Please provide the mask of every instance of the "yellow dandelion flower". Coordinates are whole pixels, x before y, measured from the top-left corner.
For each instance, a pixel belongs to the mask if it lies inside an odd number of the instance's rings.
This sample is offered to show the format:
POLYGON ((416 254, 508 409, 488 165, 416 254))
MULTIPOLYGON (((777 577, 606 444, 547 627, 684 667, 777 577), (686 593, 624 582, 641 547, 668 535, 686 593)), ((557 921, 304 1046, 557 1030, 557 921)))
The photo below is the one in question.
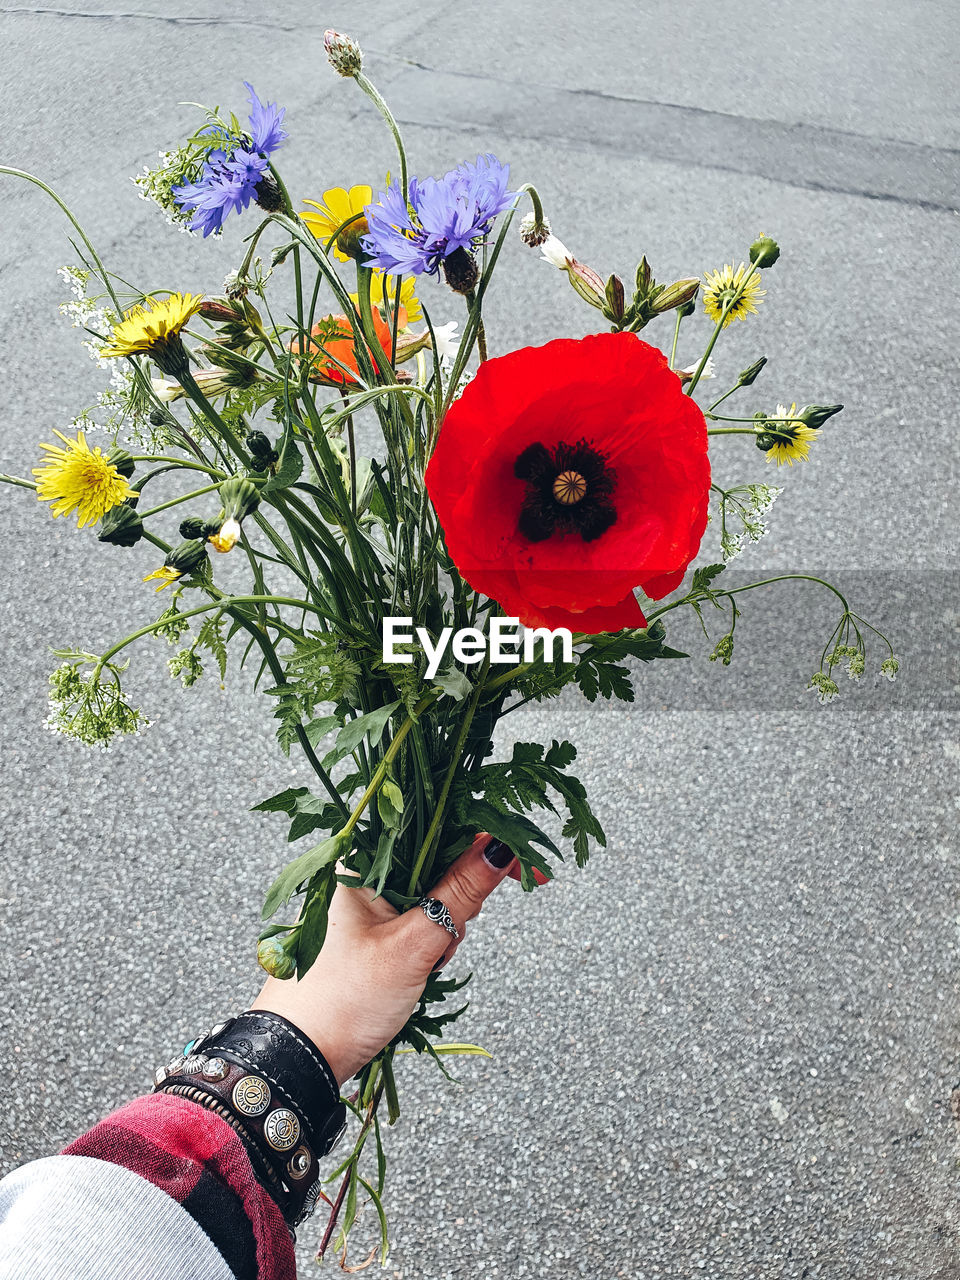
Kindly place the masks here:
POLYGON ((778 404, 774 421, 770 423, 770 434, 779 433, 774 436, 774 444, 766 451, 767 461, 775 461, 778 467, 785 463, 791 466, 797 461, 805 461, 808 457, 812 441, 816 439, 818 432, 796 416, 798 406, 794 402, 788 409, 782 405, 778 404))
POLYGON ((159 585, 155 588, 157 592, 162 591, 165 587, 178 580, 183 574, 172 566, 164 565, 150 573, 143 578, 143 582, 147 582, 153 579, 160 579, 159 585))
POLYGON ((720 322, 725 306, 729 307, 723 319, 724 328, 737 319, 744 320, 748 313, 757 313, 757 306, 767 292, 760 287, 760 274, 755 272, 747 279, 748 273, 753 269, 741 262, 735 269, 732 264, 726 265, 720 270, 705 273, 706 287, 703 294, 704 309, 715 325, 720 322))
MULTIPOLYGON (((394 277, 388 277, 384 271, 375 268, 371 276, 370 296, 372 306, 378 308, 391 325, 396 296, 396 282, 394 277)), ((411 275, 403 279, 400 290, 400 327, 421 320, 423 315, 420 301, 415 294, 416 282, 411 275)), ((356 307, 360 306, 357 294, 349 294, 356 307)))
POLYGON ((111 358, 150 353, 163 368, 163 352, 170 346, 182 347, 179 333, 200 307, 203 301, 202 295, 174 293, 163 299, 151 297, 124 313, 123 319, 114 327, 112 336, 102 353, 105 357, 111 358))
MULTIPOLYGON (((372 201, 372 188, 368 185, 354 185, 348 191, 342 188, 333 188, 324 192, 322 203, 304 199, 305 204, 312 206, 317 212, 305 212, 301 214, 302 221, 307 225, 315 237, 324 245, 348 219, 362 212, 372 201)), ((343 262, 348 261, 348 256, 334 243, 333 250, 337 259, 343 262)))
POLYGON ((42 467, 32 469, 38 480, 37 493, 39 501, 52 501, 52 514, 57 517, 77 511, 79 529, 95 523, 110 509, 125 501, 133 492, 127 480, 96 446, 91 451, 81 430, 75 440, 54 431, 66 447, 43 443, 39 444, 49 455, 42 467))

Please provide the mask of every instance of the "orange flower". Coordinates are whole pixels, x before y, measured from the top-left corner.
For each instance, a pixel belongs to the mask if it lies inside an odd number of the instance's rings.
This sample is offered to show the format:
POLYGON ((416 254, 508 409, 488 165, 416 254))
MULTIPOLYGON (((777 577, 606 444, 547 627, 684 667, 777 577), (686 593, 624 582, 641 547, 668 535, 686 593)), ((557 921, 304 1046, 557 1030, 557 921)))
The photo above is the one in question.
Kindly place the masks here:
MULTIPOLYGON (((349 320, 343 313, 326 317, 313 327, 309 351, 305 353, 311 364, 310 380, 324 385, 340 387, 357 385, 360 375, 355 348, 355 336, 349 320)), ((393 334, 377 308, 372 308, 372 314, 376 335, 385 352, 390 352, 393 334)), ((290 345, 289 350, 296 355, 301 354, 301 339, 297 338, 290 345)), ((405 324, 405 310, 400 307, 400 325, 405 324)), ((376 369, 376 362, 371 353, 370 358, 376 369)))

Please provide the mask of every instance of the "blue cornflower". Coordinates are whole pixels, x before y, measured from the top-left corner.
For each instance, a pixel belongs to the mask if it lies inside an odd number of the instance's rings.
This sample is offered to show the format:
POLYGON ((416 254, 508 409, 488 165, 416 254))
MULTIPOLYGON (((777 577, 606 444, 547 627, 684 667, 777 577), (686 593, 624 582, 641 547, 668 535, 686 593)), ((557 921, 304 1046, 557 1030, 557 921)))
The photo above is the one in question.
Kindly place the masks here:
POLYGON ((392 273, 437 275, 445 261, 460 250, 465 257, 477 241, 490 231, 494 219, 510 205, 517 193, 508 190, 509 166, 503 165, 492 155, 478 156, 476 163, 465 163, 439 178, 411 179, 407 199, 396 180, 380 195, 379 202, 364 209, 370 231, 362 240, 363 248, 370 256, 365 264, 392 273))
POLYGON ((269 171, 269 157, 289 135, 280 127, 286 110, 271 103, 262 104, 250 83, 244 82, 250 94, 249 135, 231 136, 220 126, 212 126, 207 132, 222 144, 208 153, 197 181, 173 187, 172 195, 179 208, 194 211, 188 229, 202 232, 204 237, 220 233, 225 217, 231 212, 241 213, 252 202, 266 196, 265 187, 272 185, 269 171))

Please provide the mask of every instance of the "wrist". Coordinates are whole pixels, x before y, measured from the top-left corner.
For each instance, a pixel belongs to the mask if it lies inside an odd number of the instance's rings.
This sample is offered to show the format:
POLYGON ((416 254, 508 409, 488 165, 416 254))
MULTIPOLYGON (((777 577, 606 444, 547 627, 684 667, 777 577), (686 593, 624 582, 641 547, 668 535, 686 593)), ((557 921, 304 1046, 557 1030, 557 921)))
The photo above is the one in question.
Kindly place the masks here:
POLYGON ((329 1065, 339 1088, 364 1064, 356 1061, 356 1051, 338 1028, 338 1019, 316 999, 316 993, 308 995, 299 989, 295 980, 281 980, 270 977, 249 1008, 277 1014, 290 1022, 313 1043, 329 1065))

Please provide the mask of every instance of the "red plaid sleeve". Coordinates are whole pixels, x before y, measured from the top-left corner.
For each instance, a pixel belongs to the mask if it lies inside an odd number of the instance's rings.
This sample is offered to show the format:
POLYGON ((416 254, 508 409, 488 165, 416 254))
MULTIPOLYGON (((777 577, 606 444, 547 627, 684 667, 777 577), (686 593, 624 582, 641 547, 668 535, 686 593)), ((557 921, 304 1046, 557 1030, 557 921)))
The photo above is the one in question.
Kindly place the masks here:
POLYGON ((235 1131, 218 1116, 185 1099, 169 1094, 154 1094, 134 1100, 106 1118, 64 1149, 64 1154, 92 1157, 125 1167, 167 1193, 189 1213, 215 1245, 238 1280, 297 1280, 292 1239, 278 1206, 257 1181, 242 1142, 235 1131))

